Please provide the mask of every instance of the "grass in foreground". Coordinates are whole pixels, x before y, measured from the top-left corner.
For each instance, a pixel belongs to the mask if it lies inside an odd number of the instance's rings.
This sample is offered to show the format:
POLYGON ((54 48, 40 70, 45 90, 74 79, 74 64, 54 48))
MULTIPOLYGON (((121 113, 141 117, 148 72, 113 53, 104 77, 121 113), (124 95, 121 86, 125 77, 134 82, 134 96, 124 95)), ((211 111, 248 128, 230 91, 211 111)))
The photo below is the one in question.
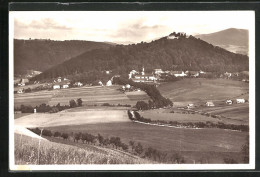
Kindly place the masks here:
POLYGON ((23 135, 15 134, 15 165, 32 165, 55 164, 142 164, 150 162, 140 158, 131 157, 127 155, 118 152, 108 151, 98 151, 75 147, 73 146, 51 142, 46 140, 41 140, 34 138, 29 137, 23 135))

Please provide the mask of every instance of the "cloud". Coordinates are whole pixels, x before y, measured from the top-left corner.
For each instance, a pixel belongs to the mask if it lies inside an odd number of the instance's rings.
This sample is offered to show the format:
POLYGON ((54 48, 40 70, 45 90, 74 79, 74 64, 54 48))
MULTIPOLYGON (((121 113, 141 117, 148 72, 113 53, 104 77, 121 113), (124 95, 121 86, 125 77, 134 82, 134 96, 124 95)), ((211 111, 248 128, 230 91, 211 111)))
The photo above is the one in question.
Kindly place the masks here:
POLYGON ((111 38, 114 38, 118 40, 118 41, 122 40, 121 41, 127 40, 126 41, 138 42, 143 41, 147 41, 151 40, 155 38, 162 37, 163 33, 165 33, 165 31, 167 36, 168 34, 171 30, 169 26, 161 25, 146 25, 143 23, 147 21, 144 19, 140 19, 138 20, 126 23, 121 24, 118 29, 111 34, 110 35, 111 38))
POLYGON ((48 18, 43 18, 45 19, 37 20, 33 20, 29 23, 26 24, 26 23, 21 22, 17 20, 16 19, 14 24, 16 29, 17 28, 22 28, 20 29, 25 28, 31 28, 39 30, 42 29, 47 30, 51 29, 58 30, 70 30, 73 28, 69 27, 68 27, 64 25, 59 24, 58 22, 52 19, 48 18))

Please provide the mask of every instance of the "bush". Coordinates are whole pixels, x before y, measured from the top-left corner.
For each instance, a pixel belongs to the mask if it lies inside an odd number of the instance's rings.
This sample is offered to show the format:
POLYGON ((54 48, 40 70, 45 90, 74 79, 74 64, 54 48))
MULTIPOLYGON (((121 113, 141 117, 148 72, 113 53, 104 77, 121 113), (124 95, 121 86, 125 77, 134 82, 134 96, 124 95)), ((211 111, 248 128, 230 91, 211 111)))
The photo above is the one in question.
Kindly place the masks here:
POLYGON ((21 105, 20 109, 22 113, 33 113, 34 112, 34 108, 31 106, 30 105, 28 106, 21 105))
POLYGON ((143 148, 141 144, 139 142, 136 147, 135 145, 135 151, 137 154, 141 154, 143 152, 143 148))
POLYGON ((72 99, 72 100, 69 101, 69 104, 71 108, 77 107, 76 101, 72 99))
POLYGON ((55 132, 54 135, 54 137, 61 137, 61 133, 59 132, 55 132))
POLYGON ((43 136, 47 136, 51 137, 52 136, 52 132, 49 130, 43 129, 42 134, 43 136))
POLYGON ((77 101, 77 106, 81 107, 83 102, 81 98, 78 98, 77 101))
POLYGON ((103 103, 102 106, 112 106, 108 103, 103 103))
POLYGON ((68 134, 66 133, 62 133, 61 137, 66 140, 67 138, 68 140, 68 134))

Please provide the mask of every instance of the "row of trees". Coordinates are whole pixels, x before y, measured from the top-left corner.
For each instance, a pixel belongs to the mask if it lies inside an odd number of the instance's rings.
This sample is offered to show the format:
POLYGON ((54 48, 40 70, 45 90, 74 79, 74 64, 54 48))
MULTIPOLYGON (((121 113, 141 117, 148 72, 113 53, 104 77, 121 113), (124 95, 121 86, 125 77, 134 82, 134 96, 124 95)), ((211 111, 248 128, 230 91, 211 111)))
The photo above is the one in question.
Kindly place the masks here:
POLYGON ((222 122, 214 123, 209 121, 203 122, 180 122, 174 121, 156 120, 150 120, 152 119, 142 117, 137 111, 133 111, 133 114, 132 112, 128 110, 128 115, 130 120, 136 120, 141 122, 157 124, 162 124, 172 126, 190 128, 213 128, 228 129, 241 131, 246 132, 250 131, 249 130, 249 126, 247 125, 241 125, 229 124, 225 124, 222 122))
POLYGON ((106 138, 99 134, 95 136, 89 133, 80 133, 82 132, 67 134, 69 133, 63 133, 56 131, 53 134, 51 130, 44 129, 35 128, 31 129, 28 129, 35 133, 41 136, 50 137, 61 138, 65 140, 66 140, 70 139, 76 143, 82 142, 83 143, 102 146, 105 147, 111 147, 129 152, 139 156, 143 158, 148 158, 148 159, 162 163, 185 163, 184 157, 182 156, 178 153, 172 153, 162 152, 158 150, 151 147, 145 148, 143 146, 140 142, 136 142, 132 140, 130 140, 127 144, 121 141, 120 137, 106 137, 106 138))
POLYGON ((173 104, 171 100, 167 99, 161 95, 159 91, 154 85, 150 85, 142 83, 138 83, 133 81, 132 80, 121 77, 117 77, 113 79, 113 83, 115 84, 124 85, 128 84, 137 88, 139 88, 147 93, 147 94, 152 100, 150 101, 152 106, 151 107, 155 108, 159 108, 168 106, 172 106, 173 104))
POLYGON ((51 106, 44 103, 38 106, 32 107, 31 105, 25 106, 27 105, 22 105, 19 107, 15 107, 14 111, 21 111, 23 113, 33 113, 35 108, 37 112, 42 113, 48 112, 50 113, 54 113, 67 109, 71 108, 78 107, 82 106, 83 102, 81 98, 78 98, 76 101, 72 99, 72 100, 69 101, 69 105, 63 105, 63 106, 58 103, 57 105, 51 106))

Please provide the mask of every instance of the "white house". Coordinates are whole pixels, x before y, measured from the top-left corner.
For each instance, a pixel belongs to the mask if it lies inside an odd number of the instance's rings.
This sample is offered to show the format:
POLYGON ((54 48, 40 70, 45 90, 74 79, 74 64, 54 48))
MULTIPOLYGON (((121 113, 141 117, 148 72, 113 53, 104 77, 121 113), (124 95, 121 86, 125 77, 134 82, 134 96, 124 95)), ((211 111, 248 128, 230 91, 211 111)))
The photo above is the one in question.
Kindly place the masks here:
POLYGON ((131 86, 128 84, 125 86, 125 88, 130 89, 131 86))
POLYGON ((24 93, 24 89, 20 89, 16 92, 19 94, 24 93))
POLYGON ((232 100, 226 100, 226 104, 232 104, 233 103, 232 100))
POLYGON ((208 107, 212 106, 215 106, 213 102, 209 101, 210 102, 206 102, 206 106, 210 106, 208 107))
POLYGON ((236 99, 236 103, 239 104, 241 103, 245 103, 245 99, 236 99))
POLYGON ((192 104, 188 104, 187 108, 190 109, 190 108, 194 108, 194 104, 190 103, 192 104))
POLYGON ((159 75, 163 73, 165 73, 161 70, 163 69, 154 69, 154 74, 159 75))
POLYGON ((75 82, 74 85, 74 86, 78 86, 79 87, 83 86, 83 83, 79 82, 75 82))
POLYGON ((110 79, 106 84, 106 86, 112 86, 112 81, 110 79))
POLYGON ((225 72, 224 75, 224 76, 228 77, 228 78, 232 76, 232 73, 225 72))
POLYGON ((60 85, 53 85, 53 89, 60 89, 60 85))
POLYGON ((103 86, 103 85, 102 81, 100 81, 97 83, 101 86, 103 86))
POLYGON ((184 77, 188 75, 186 74, 182 71, 171 71, 171 74, 175 76, 176 77, 184 77))
POLYGON ((69 88, 69 84, 64 84, 63 83, 62 88, 67 89, 65 88, 69 88))

